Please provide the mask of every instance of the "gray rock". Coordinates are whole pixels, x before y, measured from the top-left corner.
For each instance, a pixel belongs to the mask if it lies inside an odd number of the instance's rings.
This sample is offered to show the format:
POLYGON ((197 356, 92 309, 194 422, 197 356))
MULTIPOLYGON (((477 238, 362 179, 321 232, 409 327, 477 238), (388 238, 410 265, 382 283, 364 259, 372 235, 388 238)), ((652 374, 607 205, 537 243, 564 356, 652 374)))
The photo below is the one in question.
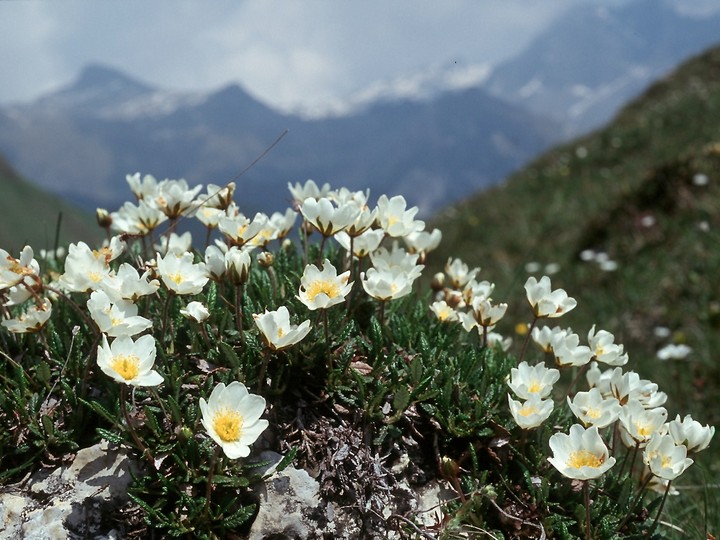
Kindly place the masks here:
POLYGON ((123 449, 111 448, 105 440, 96 445, 79 451, 70 465, 59 467, 51 472, 43 471, 34 474, 22 489, 9 490, 5 493, 0 494, 0 539, 51 540, 60 540, 80 538, 110 539, 120 537, 116 530, 103 530, 103 510, 127 501, 127 487, 131 480, 131 471, 136 474, 139 469, 127 456, 123 449))

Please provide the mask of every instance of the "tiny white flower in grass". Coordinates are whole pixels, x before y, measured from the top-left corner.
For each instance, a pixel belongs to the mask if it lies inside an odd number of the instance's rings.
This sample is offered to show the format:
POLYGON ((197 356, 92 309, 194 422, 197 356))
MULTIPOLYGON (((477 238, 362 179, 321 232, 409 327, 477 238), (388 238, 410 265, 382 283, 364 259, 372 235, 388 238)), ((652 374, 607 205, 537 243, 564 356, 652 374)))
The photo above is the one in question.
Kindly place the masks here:
MULTIPOLYGON (((384 231, 380 229, 369 229, 358 236, 354 237, 352 244, 353 255, 359 259, 366 257, 371 253, 377 250, 385 235, 384 231)), ((334 238, 345 250, 349 252, 351 248, 351 237, 345 231, 341 231, 335 234, 334 238)))
POLYGON ((620 432, 621 438, 626 446, 631 447, 636 446, 643 447, 654 433, 662 430, 667 418, 667 410, 661 407, 650 409, 645 409, 639 401, 633 399, 623 406, 619 418, 621 428, 620 432))
POLYGON ((460 289, 466 286, 470 281, 474 279, 476 275, 481 269, 478 267, 471 269, 469 269, 468 265, 458 258, 449 258, 445 265, 444 270, 446 275, 449 280, 449 286, 454 289, 460 289))
POLYGON ((256 325, 260 331, 266 344, 273 350, 281 350, 289 347, 301 341, 310 331, 310 322, 308 319, 299 325, 294 325, 290 323, 289 312, 285 306, 281 306, 275 311, 270 311, 266 310, 264 314, 253 314, 253 318, 256 325))
POLYGON ((443 300, 431 303, 430 308, 435 315, 440 321, 445 322, 453 322, 458 321, 458 313, 450 306, 443 300))
POLYGON ((476 329, 481 328, 474 316, 471 312, 458 312, 458 318, 465 331, 469 333, 476 329))
POLYGON ((551 290, 551 279, 547 276, 543 276, 539 281, 533 276, 529 277, 524 286, 526 291, 527 299, 534 313, 537 318, 555 318, 563 315, 576 307, 577 303, 575 299, 568 296, 564 289, 551 290))
POLYGON ((681 420, 679 415, 665 426, 667 430, 677 444, 682 444, 686 446, 689 452, 698 452, 707 448, 715 432, 715 426, 703 425, 694 419, 688 414, 681 420))
POLYGON ((378 300, 383 301, 400 298, 408 294, 412 291, 412 285, 415 278, 411 276, 406 272, 399 268, 391 270, 378 270, 374 268, 369 268, 367 272, 361 275, 361 282, 364 289, 369 295, 378 300))
POLYGON ((163 377, 156 371, 152 369, 156 355, 156 347, 154 338, 150 335, 144 335, 135 340, 128 336, 120 336, 113 340, 112 344, 108 344, 107 336, 103 334, 102 343, 97 352, 97 364, 104 373, 119 382, 134 386, 157 386, 163 382, 163 377))
POLYGON ((325 197, 319 199, 309 198, 304 201, 300 207, 300 211, 306 221, 310 223, 324 236, 328 237, 344 230, 353 223, 354 223, 361 211, 359 207, 352 203, 344 203, 336 206, 333 201, 325 197))
POLYGON ((470 305, 477 299, 486 299, 490 298, 495 287, 495 285, 485 280, 481 281, 477 281, 473 278, 466 283, 462 291, 462 297, 465 304, 470 305))
POLYGON ((118 298, 113 300, 103 290, 93 291, 87 302, 87 307, 92 318, 98 326, 99 331, 113 337, 124 335, 133 336, 147 330, 152 326, 152 322, 148 319, 138 315, 138 307, 130 301, 118 298))
POLYGON ((50 317, 52 312, 52 305, 48 299, 44 299, 40 305, 32 305, 17 317, 3 320, 1 324, 9 331, 13 333, 34 333, 40 330, 46 324, 50 317))
POLYGON ((350 270, 338 275, 336 270, 329 260, 325 259, 322 266, 322 270, 318 269, 314 264, 310 264, 305 267, 301 280, 298 298, 311 310, 326 309, 343 301, 352 288, 352 282, 348 283, 350 270))
POLYGON ((609 456, 609 451, 598 432, 598 428, 594 426, 587 429, 578 424, 574 424, 569 430, 569 434, 557 433, 550 437, 549 445, 554 455, 547 459, 560 473, 569 478, 581 480, 588 480, 600 477, 615 464, 615 458, 609 456))
POLYGON ((189 303, 186 307, 180 309, 180 313, 185 317, 193 320, 197 322, 202 322, 208 318, 210 314, 206 306, 200 302, 194 301, 189 303))
POLYGON ((209 279, 207 275, 204 263, 194 263, 194 258, 192 253, 186 252, 181 255, 170 253, 163 257, 158 253, 157 256, 157 269, 163 282, 167 288, 179 295, 190 295, 200 293, 209 279))
POLYGON ((655 433, 648 441, 643 453, 643 461, 649 468, 652 473, 662 479, 672 481, 682 474, 694 461, 687 457, 687 448, 682 444, 676 444, 672 436, 668 434, 655 433))
POLYGON ((571 399, 568 395, 567 400, 568 404, 574 415, 586 426, 594 425, 599 428, 603 428, 608 426, 617 420, 622 409, 617 399, 613 397, 605 398, 597 388, 593 388, 585 392, 579 392, 571 399))
POLYGON ((241 383, 236 381, 226 386, 223 382, 218 384, 211 393, 208 400, 200 398, 201 421, 211 438, 220 446, 227 457, 233 459, 249 456, 251 446, 268 426, 268 421, 260 418, 265 410, 266 400, 261 396, 249 393, 246 387, 241 383))
POLYGON ((682 344, 668 344, 657 351, 656 355, 659 360, 683 360, 693 351, 688 345, 682 344))
POLYGON ((593 353, 593 359, 611 366, 620 366, 625 365, 628 361, 628 355, 623 352, 624 348, 623 345, 614 343, 614 335, 608 331, 602 330, 595 331, 595 325, 593 325, 587 336, 589 346, 593 353))
POLYGON ((530 366, 526 361, 522 361, 517 367, 511 369, 508 385, 519 398, 524 399, 529 399, 536 397, 543 399, 549 396, 552 392, 553 386, 560 378, 560 371, 554 368, 548 368, 543 364, 538 364, 534 366, 530 366))
POLYGON ((378 198, 377 207, 377 217, 380 227, 390 236, 396 238, 405 236, 411 233, 420 231, 424 229, 425 223, 419 220, 415 220, 414 217, 420 209, 416 206, 406 209, 407 203, 403 196, 398 195, 390 198, 383 194, 378 198))
POLYGON ((532 429, 538 427, 549 417, 553 410, 554 404, 552 400, 543 400, 536 396, 534 396, 524 402, 515 401, 508 393, 508 400, 510 411, 516 423, 523 429, 532 429))

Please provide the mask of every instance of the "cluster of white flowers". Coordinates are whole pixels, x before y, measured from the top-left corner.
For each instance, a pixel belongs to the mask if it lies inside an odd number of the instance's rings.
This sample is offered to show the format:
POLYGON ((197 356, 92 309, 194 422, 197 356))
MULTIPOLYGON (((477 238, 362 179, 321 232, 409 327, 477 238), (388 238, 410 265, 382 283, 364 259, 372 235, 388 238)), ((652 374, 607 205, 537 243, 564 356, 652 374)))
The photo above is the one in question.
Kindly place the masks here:
MULTIPOLYGON (((567 477, 580 480, 597 479, 614 465, 616 459, 611 456, 600 430, 617 434, 627 448, 642 449, 646 472, 658 480, 652 487, 663 490, 694 461, 687 454, 706 448, 714 434, 714 427, 704 426, 688 416, 667 423, 668 412, 664 407, 668 395, 658 390, 658 385, 631 371, 624 372, 622 368, 628 361, 628 355, 610 332, 592 327, 587 335, 587 345, 581 345, 579 336, 568 329, 544 326, 532 328, 531 338, 546 355, 551 357, 558 368, 574 367, 588 370, 586 376, 589 389, 566 397, 568 406, 578 423, 571 426, 569 433, 555 433, 548 443, 553 454, 548 461, 567 477), (598 364, 606 364, 610 368, 601 372, 598 364)), ((553 385, 560 379, 560 371, 541 363, 531 366, 523 360, 517 368, 513 368, 507 383, 519 401, 508 395, 509 409, 516 423, 523 429, 535 429, 548 419, 555 407, 552 399, 553 385)), ((577 305, 563 289, 551 290, 549 277, 543 276, 539 282, 531 277, 525 285, 527 299, 536 319, 559 317, 577 305)))
POLYGON ((482 333, 484 343, 490 346, 498 345, 504 350, 508 350, 512 342, 512 338, 505 338, 500 334, 494 331, 496 325, 505 315, 507 308, 507 303, 495 303, 491 296, 494 290, 495 285, 485 280, 479 281, 475 278, 481 269, 479 267, 471 268, 459 258, 450 258, 445 265, 443 273, 439 273, 434 276, 432 285, 436 293, 436 298, 429 308, 441 322, 459 322, 467 332, 471 332, 475 329, 482 333))

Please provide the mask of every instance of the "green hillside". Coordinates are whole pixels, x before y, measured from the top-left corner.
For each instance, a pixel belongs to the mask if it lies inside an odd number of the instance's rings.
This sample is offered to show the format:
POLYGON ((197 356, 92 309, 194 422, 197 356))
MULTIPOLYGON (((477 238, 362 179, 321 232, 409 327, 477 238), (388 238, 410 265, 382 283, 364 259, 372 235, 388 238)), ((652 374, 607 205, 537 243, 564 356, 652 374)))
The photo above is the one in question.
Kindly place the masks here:
MULTIPOLYGON (((630 354, 629 368, 656 382, 670 395, 667 406, 670 418, 689 412, 702 422, 720 426, 720 410, 714 399, 720 385, 718 354, 720 343, 720 176, 720 48, 712 49, 688 62, 671 75, 655 84, 628 106, 605 128, 549 151, 501 185, 444 211, 432 224, 443 231, 441 250, 433 260, 442 264, 450 256, 459 256, 466 262, 483 268, 479 277, 496 283, 495 300, 509 302, 518 314, 526 311, 523 286, 528 274, 527 263, 539 263, 538 277, 549 263, 556 263, 561 269, 551 276, 554 287, 562 287, 578 300, 578 308, 557 323, 584 336, 593 323, 614 333, 630 354), (686 343, 694 350, 687 359, 662 362, 654 356, 659 348, 669 343, 686 343), (581 260, 592 253, 603 252, 618 265, 615 271, 604 271, 597 262, 581 260), (668 329, 671 335, 658 337, 659 327, 668 329)), ((720 439, 714 442, 714 459, 704 455, 704 464, 711 464, 711 483, 717 484, 720 477, 720 439)), ((501 326, 497 330, 510 336, 514 329, 501 326)), ((702 475, 696 470, 694 479, 702 484, 702 475)), ((708 494, 717 502, 715 491, 708 494)))
POLYGON ((0 157, 0 247, 14 254, 27 244, 31 245, 37 253, 41 249, 52 249, 56 241, 56 233, 59 224, 59 245, 66 245, 70 242, 83 240, 95 243, 102 238, 102 232, 95 222, 94 216, 87 214, 30 184, 19 176, 4 159, 0 157))

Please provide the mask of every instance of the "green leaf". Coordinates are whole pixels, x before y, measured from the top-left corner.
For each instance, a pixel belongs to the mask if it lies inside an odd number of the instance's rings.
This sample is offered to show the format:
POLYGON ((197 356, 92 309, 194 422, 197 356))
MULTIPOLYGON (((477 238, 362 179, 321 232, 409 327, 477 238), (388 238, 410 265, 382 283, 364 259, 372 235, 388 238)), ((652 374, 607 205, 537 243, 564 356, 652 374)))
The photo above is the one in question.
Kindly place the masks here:
POLYGON ((94 411, 101 416, 111 424, 115 424, 117 419, 116 415, 112 414, 99 403, 97 402, 90 402, 81 398, 80 397, 80 402, 94 411))
POLYGON ((50 417, 46 415, 42 415, 41 418, 42 425, 47 437, 53 437, 55 433, 54 425, 53 421, 50 417))
POLYGON ((249 486, 249 480, 244 477, 237 477, 221 475, 215 475, 212 479, 213 484, 219 485, 223 485, 236 488, 249 486))
POLYGON ((399 386, 395 392, 393 399, 393 407, 398 413, 405 410, 408 405, 410 401, 410 393, 407 387, 403 386, 399 386))
POLYGON ((119 434, 113 432, 102 428, 97 428, 97 433, 104 439, 114 444, 123 444, 125 441, 123 437, 119 434))
POLYGON ((219 347, 222 353, 230 367, 235 368, 241 368, 241 362, 239 357, 234 348, 225 342, 219 342, 219 347))
POLYGON ((235 528, 241 525, 247 521, 255 514, 256 510, 256 505, 252 504, 252 505, 245 506, 233 514, 223 520, 223 526, 227 528, 235 528))

